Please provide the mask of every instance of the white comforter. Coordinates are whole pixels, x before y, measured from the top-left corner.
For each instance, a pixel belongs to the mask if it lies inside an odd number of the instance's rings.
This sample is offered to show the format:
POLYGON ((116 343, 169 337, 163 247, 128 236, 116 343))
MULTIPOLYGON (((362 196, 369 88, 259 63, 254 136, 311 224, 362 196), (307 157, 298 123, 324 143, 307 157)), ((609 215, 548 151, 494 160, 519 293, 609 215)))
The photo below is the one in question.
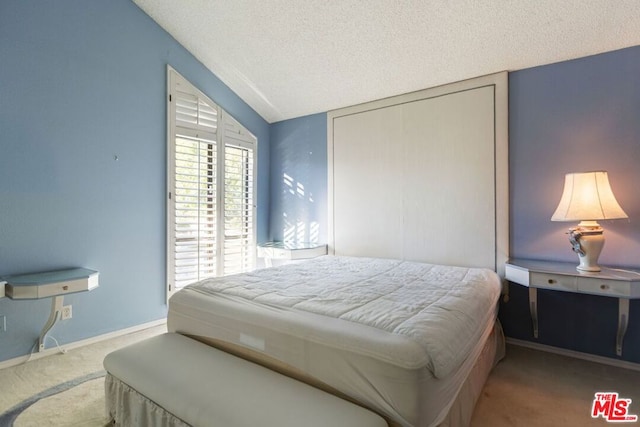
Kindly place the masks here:
POLYGON ((402 345, 396 353, 388 348, 383 350, 352 338, 347 345, 359 347, 359 351, 407 368, 428 368, 437 379, 445 377, 460 365, 485 329, 488 316, 495 316, 495 309, 500 290, 500 281, 495 272, 485 269, 453 267, 395 260, 328 256, 301 263, 232 276, 210 279, 188 286, 193 290, 204 293, 218 293, 280 308, 304 311, 352 322, 406 338, 412 345, 402 345))

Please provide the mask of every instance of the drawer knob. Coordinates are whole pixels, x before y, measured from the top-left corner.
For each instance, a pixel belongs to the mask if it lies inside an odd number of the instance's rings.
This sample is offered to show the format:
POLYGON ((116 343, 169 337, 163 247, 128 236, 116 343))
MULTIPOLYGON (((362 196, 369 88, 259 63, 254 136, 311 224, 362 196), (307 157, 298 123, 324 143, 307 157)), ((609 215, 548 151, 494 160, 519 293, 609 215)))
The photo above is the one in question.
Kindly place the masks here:
POLYGON ((67 291, 69 289, 68 285, 65 285, 61 288, 65 291, 67 291))
POLYGON ((601 290, 605 290, 609 289, 609 285, 603 284, 601 284, 600 287, 601 290))
POLYGON ((556 280, 554 279, 548 279, 548 284, 555 284, 556 282, 556 280))

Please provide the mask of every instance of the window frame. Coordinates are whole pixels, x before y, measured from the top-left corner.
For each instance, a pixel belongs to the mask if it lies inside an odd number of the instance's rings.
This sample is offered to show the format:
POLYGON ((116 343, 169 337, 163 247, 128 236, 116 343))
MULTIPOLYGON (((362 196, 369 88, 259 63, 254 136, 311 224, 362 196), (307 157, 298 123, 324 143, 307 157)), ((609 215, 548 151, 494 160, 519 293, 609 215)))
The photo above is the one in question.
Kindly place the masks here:
MULTIPOLYGON (((176 97, 173 92, 177 84, 187 85, 188 93, 192 93, 217 110, 217 125, 215 135, 216 157, 216 214, 215 219, 216 239, 216 276, 221 276, 225 274, 225 232, 227 228, 225 224, 225 165, 227 145, 232 147, 239 146, 243 149, 248 150, 252 159, 251 169, 248 173, 251 184, 248 194, 250 202, 246 205, 250 208, 243 211, 250 213, 241 217, 246 225, 249 217, 248 243, 244 248, 247 266, 243 271, 249 271, 255 268, 256 262, 257 222, 257 165, 258 139, 236 119, 229 114, 210 98, 168 64, 167 67, 167 159, 166 246, 166 296, 168 301, 169 297, 179 289, 175 283, 175 245, 176 202, 175 198, 176 182, 176 139, 177 135, 176 102, 176 97), (241 138, 242 142, 238 144, 226 142, 229 125, 241 138)), ((197 125, 193 129, 189 128, 190 135, 199 140, 197 125)), ((206 138, 210 140, 211 134, 205 130, 206 138)), ((235 139, 235 132, 231 139, 235 139)))

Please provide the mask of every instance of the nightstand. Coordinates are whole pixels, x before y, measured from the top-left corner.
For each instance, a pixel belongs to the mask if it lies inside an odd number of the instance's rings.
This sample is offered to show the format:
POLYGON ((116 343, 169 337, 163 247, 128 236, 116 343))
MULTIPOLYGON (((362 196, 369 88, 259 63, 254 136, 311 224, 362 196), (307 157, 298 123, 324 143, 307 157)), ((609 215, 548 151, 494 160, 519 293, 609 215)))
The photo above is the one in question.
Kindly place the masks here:
POLYGON ((273 259, 290 261, 313 258, 327 254, 327 244, 307 243, 285 242, 268 242, 258 245, 258 257, 263 257, 265 260, 265 266, 271 267, 273 259))
POLYGON ((604 296, 617 298, 619 302, 618 315, 618 325, 616 337, 616 354, 621 357, 624 337, 627 329, 629 318, 629 299, 640 299, 640 272, 607 268, 603 267, 601 272, 578 272, 574 263, 565 263, 516 259, 511 259, 505 266, 505 278, 512 282, 529 288, 529 305, 533 328, 534 337, 538 339, 537 288, 543 289, 604 296))

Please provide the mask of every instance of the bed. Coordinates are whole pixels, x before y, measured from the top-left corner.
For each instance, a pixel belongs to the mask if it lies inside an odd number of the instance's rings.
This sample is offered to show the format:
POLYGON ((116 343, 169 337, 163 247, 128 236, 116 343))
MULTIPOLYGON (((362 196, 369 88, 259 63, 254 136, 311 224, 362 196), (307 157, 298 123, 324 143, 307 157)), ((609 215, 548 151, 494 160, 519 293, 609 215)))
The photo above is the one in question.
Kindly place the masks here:
MULTIPOLYGON (((509 241, 507 123, 507 73, 500 73, 328 113, 328 255, 307 262, 201 281, 176 292, 169 300, 168 329, 310 385, 382 415, 389 426, 416 427, 446 426, 457 427, 469 426, 476 401, 493 366, 504 355, 504 341, 496 314, 509 241)), ((173 419, 161 403, 134 393, 135 404, 167 419, 173 419)), ((108 377, 113 389, 126 389, 126 380, 108 377)), ((107 406, 118 398, 107 393, 107 406)))
POLYGON ((299 264, 281 266, 245 274, 205 280, 185 288, 170 299, 167 330, 188 336, 309 383, 373 410, 395 425, 404 426, 467 425, 479 391, 474 385, 482 385, 494 363, 502 354, 502 337, 496 321, 497 302, 500 292, 500 279, 489 269, 455 267, 397 260, 360 257, 325 256, 299 264))

